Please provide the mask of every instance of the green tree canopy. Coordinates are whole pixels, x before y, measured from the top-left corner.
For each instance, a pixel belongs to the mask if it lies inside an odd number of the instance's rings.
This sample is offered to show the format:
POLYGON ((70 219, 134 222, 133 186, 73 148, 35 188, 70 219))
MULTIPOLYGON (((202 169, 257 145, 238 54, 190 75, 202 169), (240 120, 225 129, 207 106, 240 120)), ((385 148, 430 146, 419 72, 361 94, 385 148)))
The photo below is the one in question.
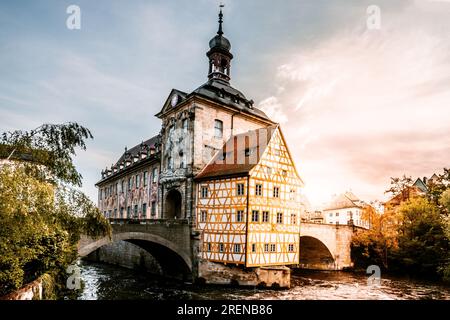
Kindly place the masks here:
POLYGON ((446 262, 449 248, 449 242, 446 236, 444 219, 436 205, 425 198, 419 197, 410 200, 400 205, 399 212, 402 216, 402 222, 399 227, 398 248, 394 253, 400 267, 404 267, 418 274, 437 274, 439 267, 446 262))
POLYGON ((86 144, 85 140, 93 137, 90 130, 76 123, 69 122, 62 124, 45 124, 35 129, 28 131, 17 130, 12 132, 5 132, 1 135, 0 142, 3 146, 0 150, 0 156, 13 160, 28 160, 35 164, 40 164, 45 166, 48 174, 44 174, 41 169, 36 170, 36 167, 29 167, 30 173, 40 178, 45 177, 54 181, 58 179, 63 182, 78 186, 82 186, 82 176, 76 169, 72 157, 76 155, 76 148, 86 150, 86 144))
POLYGON ((88 197, 74 187, 81 186, 82 177, 77 171, 72 161, 76 148, 86 149, 85 139, 93 137, 89 130, 75 123, 58 125, 44 125, 28 132, 18 131, 1 134, 0 158, 10 160, 0 164, 0 296, 8 293, 48 271, 54 271, 61 276, 65 271, 65 267, 76 259, 78 243, 81 233, 96 237, 110 234, 111 228, 108 222, 88 197))

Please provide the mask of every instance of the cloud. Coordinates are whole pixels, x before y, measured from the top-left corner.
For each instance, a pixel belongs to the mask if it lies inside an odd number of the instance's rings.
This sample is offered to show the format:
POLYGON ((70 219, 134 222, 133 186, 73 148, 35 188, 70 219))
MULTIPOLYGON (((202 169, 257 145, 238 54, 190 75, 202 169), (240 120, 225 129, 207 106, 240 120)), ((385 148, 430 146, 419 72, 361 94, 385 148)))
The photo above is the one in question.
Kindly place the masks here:
POLYGON ((287 115, 283 112, 283 108, 281 104, 279 103, 277 98, 273 96, 270 97, 262 101, 258 104, 258 108, 265 112, 268 116, 269 118, 278 123, 282 124, 287 122, 287 115))
POLYGON ((413 5, 400 10, 387 12, 383 19, 382 29, 378 31, 363 30, 359 27, 341 31, 313 47, 299 48, 297 54, 283 61, 278 67, 274 86, 286 88, 282 92, 268 98, 264 107, 275 105, 273 112, 286 118, 283 128, 291 144, 295 145, 293 152, 297 162, 303 163, 300 173, 314 194, 315 201, 325 200, 331 193, 337 193, 353 187, 355 192, 371 199, 382 198, 390 176, 411 175, 429 175, 447 165, 450 158, 450 107, 450 76, 450 42, 448 37, 449 27, 443 28, 443 16, 433 17, 424 14, 413 5))
MULTIPOLYGON (((283 5, 267 1, 236 2, 226 3, 225 31, 233 45, 233 85, 260 101, 257 105, 276 121, 282 123, 282 129, 307 187, 318 201, 344 189, 352 188, 361 197, 380 197, 391 175, 428 175, 448 163, 449 153, 450 49, 448 16, 450 9, 448 2, 414 1, 380 1, 382 28, 378 31, 365 31, 366 6, 371 3, 359 0, 327 3, 312 1, 286 1, 283 5)), ((0 56, 0 126, 5 130, 36 127, 43 122, 77 121, 92 129, 95 140, 89 143, 88 150, 79 154, 76 161, 84 177, 84 190, 96 200, 95 184, 101 169, 115 161, 120 155, 125 145, 134 145, 158 132, 161 124, 153 115, 158 112, 172 86, 188 92, 206 80, 208 40, 215 34, 217 26, 217 8, 207 0, 194 4, 186 2, 139 1, 128 4, 113 1, 104 8, 87 1, 81 2, 83 17, 81 32, 70 32, 64 27, 65 7, 44 2, 24 8, 14 4, 1 4, 0 16, 3 23, 0 56)))

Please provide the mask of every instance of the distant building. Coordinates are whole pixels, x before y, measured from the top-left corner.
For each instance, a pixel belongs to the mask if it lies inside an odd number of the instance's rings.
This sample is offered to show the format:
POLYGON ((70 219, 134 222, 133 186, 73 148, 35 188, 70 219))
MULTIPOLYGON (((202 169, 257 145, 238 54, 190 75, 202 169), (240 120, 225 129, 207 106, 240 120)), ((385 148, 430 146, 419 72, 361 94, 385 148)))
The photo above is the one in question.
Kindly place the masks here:
POLYGON ((369 228, 369 221, 362 220, 362 215, 364 207, 368 205, 362 201, 351 192, 345 192, 345 193, 335 196, 330 203, 327 204, 323 211, 323 218, 325 223, 329 224, 350 225, 350 224, 361 227, 365 228, 369 228))
POLYGON ((438 181, 439 177, 434 173, 430 178, 425 177, 421 178, 417 178, 412 185, 405 188, 398 194, 393 197, 384 203, 384 207, 386 211, 386 209, 395 207, 399 205, 403 202, 415 197, 419 196, 423 196, 427 194, 429 190, 429 185, 438 181))
POLYGON ((323 213, 319 210, 315 210, 313 211, 305 211, 305 212, 302 216, 302 222, 313 223, 324 223, 323 213))

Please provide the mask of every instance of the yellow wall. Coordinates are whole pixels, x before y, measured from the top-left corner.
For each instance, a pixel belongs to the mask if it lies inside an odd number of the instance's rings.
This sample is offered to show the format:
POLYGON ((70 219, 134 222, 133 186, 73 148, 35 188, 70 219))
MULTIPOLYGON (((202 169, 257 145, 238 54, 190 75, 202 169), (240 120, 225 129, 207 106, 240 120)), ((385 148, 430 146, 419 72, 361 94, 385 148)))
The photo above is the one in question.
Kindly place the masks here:
POLYGON ((236 178, 217 179, 197 184, 197 206, 196 210, 197 228, 202 231, 202 257, 211 261, 243 264, 245 260, 246 222, 245 218, 247 202, 247 177, 236 178), (238 182, 244 184, 244 195, 237 197, 237 186, 238 182), (242 222, 236 222, 237 210, 243 210, 243 215, 242 222), (208 198, 202 198, 202 187, 208 187, 208 198), (202 211, 207 211, 207 216, 206 222, 202 222, 202 211), (240 253, 235 253, 234 246, 236 244, 240 245, 240 253), (224 250, 220 253, 219 246, 221 242, 224 246, 224 250), (208 242, 211 246, 211 250, 208 252, 208 242))
POLYGON ((288 151, 284 140, 278 128, 277 128, 258 164, 251 170, 249 204, 249 222, 248 226, 247 261, 246 266, 274 265, 287 264, 297 264, 299 257, 299 239, 300 217, 302 210, 302 205, 299 201, 302 184, 288 151), (251 217, 253 209, 259 211, 259 222, 252 222, 251 217), (255 194, 256 184, 262 184, 262 196, 255 194), (269 222, 263 222, 263 211, 269 211, 269 222), (283 223, 277 223, 277 213, 282 213, 283 223), (274 187, 279 187, 279 197, 274 197, 274 187), (253 252, 253 244, 256 244, 256 252, 253 252), (289 244, 293 245, 293 250, 289 250, 289 244), (272 245, 275 245, 275 251, 272 253, 272 245), (268 244, 269 252, 266 251, 268 244))

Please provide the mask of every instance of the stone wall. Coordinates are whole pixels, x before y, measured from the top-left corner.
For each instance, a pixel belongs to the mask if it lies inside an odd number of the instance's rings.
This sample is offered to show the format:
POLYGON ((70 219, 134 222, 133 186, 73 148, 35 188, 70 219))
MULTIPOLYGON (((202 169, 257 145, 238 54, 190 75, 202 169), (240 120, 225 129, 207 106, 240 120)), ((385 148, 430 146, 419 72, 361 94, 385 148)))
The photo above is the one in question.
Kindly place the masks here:
POLYGON ((131 243, 124 241, 118 241, 102 247, 93 252, 83 259, 91 261, 108 263, 121 266, 126 268, 138 270, 144 270, 151 273, 161 275, 162 273, 161 267, 152 255, 145 250, 131 243))
POLYGON ((27 284, 21 288, 15 291, 4 296, 0 297, 0 300, 35 300, 52 299, 54 295, 54 286, 51 284, 54 280, 53 275, 45 274, 37 279, 27 284))
POLYGON ((239 266, 216 263, 205 260, 199 260, 199 275, 198 282, 202 283, 211 284, 229 285, 250 286, 281 288, 290 288, 290 269, 287 267, 281 266, 252 268, 246 268, 239 266))

